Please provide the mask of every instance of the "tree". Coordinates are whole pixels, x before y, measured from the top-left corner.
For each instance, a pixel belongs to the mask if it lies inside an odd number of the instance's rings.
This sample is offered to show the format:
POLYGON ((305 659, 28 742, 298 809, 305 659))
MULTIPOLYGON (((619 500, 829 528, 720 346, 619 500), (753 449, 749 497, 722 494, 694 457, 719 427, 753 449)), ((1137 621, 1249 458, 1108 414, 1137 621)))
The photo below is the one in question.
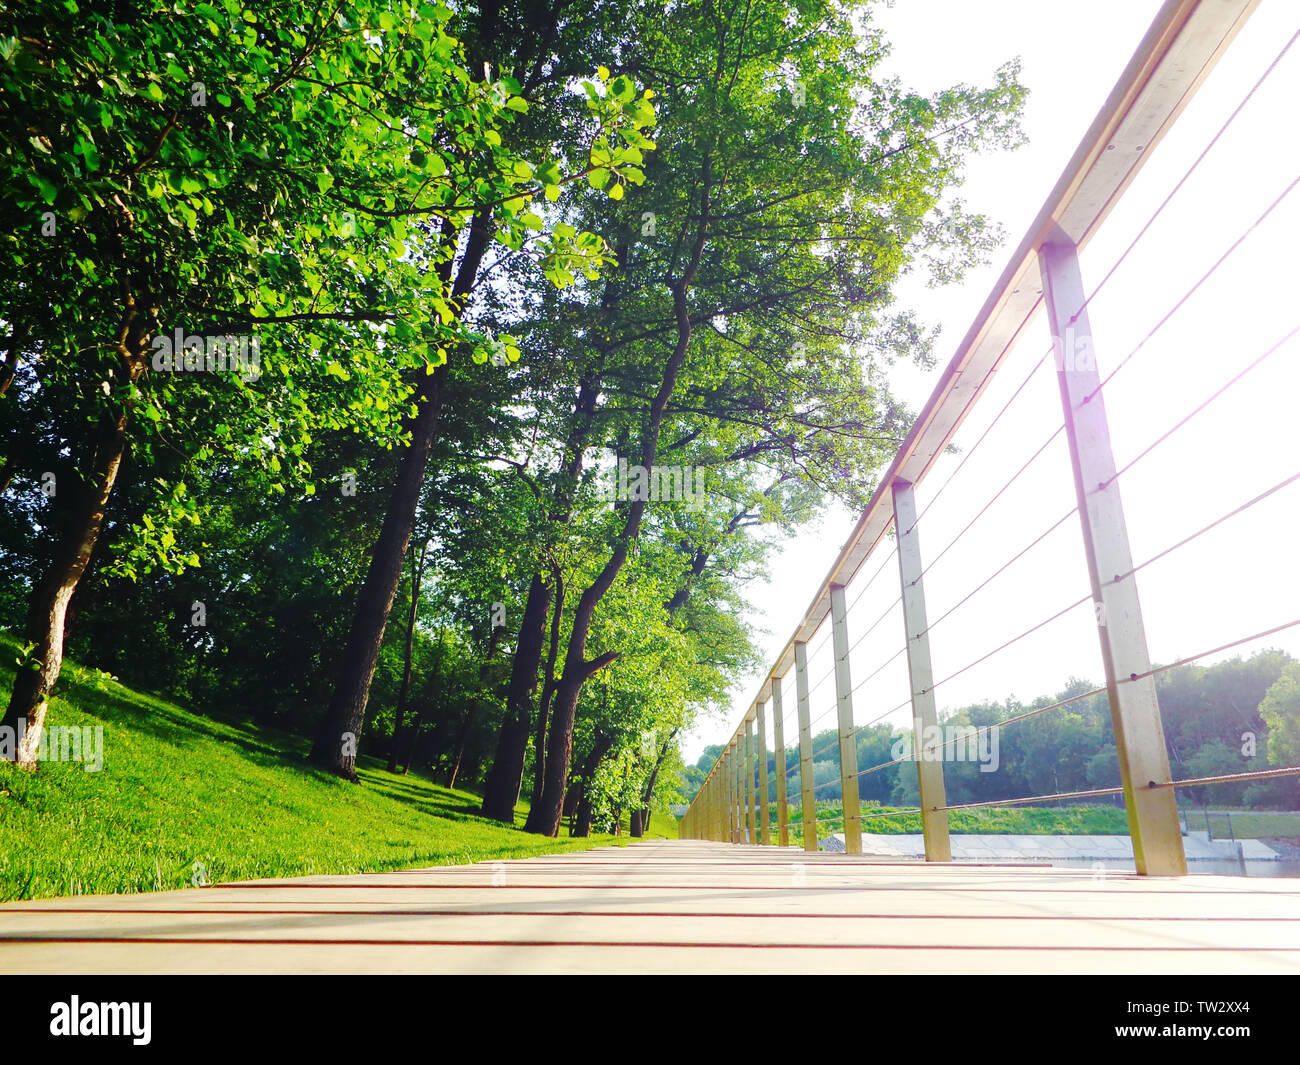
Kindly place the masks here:
MULTIPOLYGON (((1220 741, 1213 741, 1204 745, 1186 760, 1184 767, 1189 776, 1195 778, 1225 775, 1241 772, 1252 767, 1244 763, 1241 751, 1220 741)), ((1225 782, 1189 787, 1193 799, 1208 809, 1209 803, 1231 804, 1240 803, 1245 786, 1244 782, 1225 782)))
POLYGON ((412 672, 421 583, 426 565, 429 541, 426 536, 411 553, 410 596, 410 606, 405 643, 405 650, 401 684, 394 705, 394 722, 392 732, 392 744, 387 766, 388 772, 396 772, 399 764, 399 749, 412 672))
MULTIPOLYGON (((863 389, 861 367, 840 350, 853 330, 865 335, 880 326, 891 283, 911 253, 926 246, 951 252, 954 270, 984 247, 980 223, 942 229, 924 222, 970 148, 1005 137, 1020 94, 1009 71, 986 93, 954 90, 929 101, 873 89, 869 72, 879 55, 860 46, 848 17, 816 4, 793 17, 777 3, 677 8, 640 29, 641 45, 626 69, 654 86, 660 106, 656 152, 646 163, 647 182, 607 209, 606 230, 625 234, 653 217, 655 239, 619 241, 621 267, 584 309, 559 318, 557 327, 580 339, 577 400, 605 399, 600 420, 607 446, 650 473, 665 450, 699 438, 701 424, 774 426, 731 461, 793 452, 796 463, 817 455, 827 481, 847 475, 836 449, 806 444, 811 436, 852 438, 863 473, 888 452, 898 414, 879 388, 863 389), (964 128, 941 147, 944 124, 964 128), (811 403, 801 387, 820 380, 811 403), (808 355, 790 366, 798 342, 808 355), (806 92, 819 106, 801 108, 806 92)), ((623 500, 594 579, 582 589, 569 588, 573 616, 551 714, 540 830, 553 833, 558 828, 579 694, 614 649, 588 655, 592 619, 643 535, 648 499, 623 500)))
MULTIPOLYGON (((549 128, 550 139, 534 137, 525 143, 545 159, 536 166, 502 148, 501 134, 496 134, 493 149, 505 164, 496 175, 476 178, 473 212, 459 221, 468 224, 468 234, 453 274, 449 264, 443 280, 450 283, 447 314, 455 319, 465 314, 493 237, 517 252, 530 240, 527 230, 546 230, 545 222, 533 209, 534 199, 545 191, 546 201, 557 201, 561 186, 584 176, 619 190, 626 179, 640 180, 640 152, 628 138, 643 142, 637 131, 653 122, 653 109, 647 98, 639 98, 627 78, 618 79, 610 92, 602 91, 609 74, 602 66, 599 85, 587 81, 585 151, 549 128), (571 161, 571 173, 564 175, 554 156, 571 161)), ((445 363, 421 383, 419 417, 415 417, 365 581, 359 592, 333 698, 311 754, 318 766, 355 781, 354 753, 364 716, 370 685, 412 529, 419 493, 437 430, 450 370, 445 363)), ((518 13, 530 30, 521 42, 502 20, 506 4, 481 5, 473 39, 476 53, 489 69, 494 55, 511 52, 523 67, 531 65, 530 90, 539 84, 563 5, 521 4, 518 13)), ((558 221, 534 254, 547 278, 559 285, 573 283, 578 272, 594 280, 597 268, 609 259, 604 240, 558 221)), ((444 248, 455 249, 459 224, 445 225, 439 238, 444 248)), ((509 77, 498 83, 506 96, 523 92, 520 81, 509 77)), ((518 349, 509 344, 500 349, 512 359, 518 358, 518 349)))
POLYGON ((1300 662, 1291 661, 1286 664, 1277 680, 1269 688, 1259 706, 1259 715, 1268 731, 1267 748, 1268 759, 1272 766, 1300 766, 1300 662))
MULTIPOLYGON (((94 554, 127 449, 181 448, 193 462, 225 461, 261 467, 269 489, 284 493, 284 475, 313 490, 303 453, 315 430, 347 428, 396 440, 404 417, 420 418, 407 377, 417 365, 432 371, 452 342, 469 342, 447 300, 453 237, 486 194, 535 185, 502 147, 498 128, 526 105, 502 82, 474 82, 461 67, 456 43, 442 29, 452 11, 439 2, 393 14, 385 3, 362 4, 328 17, 310 4, 282 2, 257 15, 234 0, 182 12, 156 1, 93 9, 71 5, 20 13, 0 81, 10 112, 0 135, 6 167, 0 201, 14 273, 3 282, 4 318, 10 333, 4 402, 19 424, 48 401, 62 402, 61 433, 80 456, 78 475, 67 480, 50 562, 30 593, 27 654, 4 719, 30 729, 16 759, 27 765, 60 667, 67 608, 94 554), (439 220, 439 242, 407 252, 412 228, 439 220)), ((180 569, 200 561, 172 553, 177 524, 198 518, 183 479, 162 486, 158 521, 145 514, 135 536, 144 549, 124 561, 131 572, 154 564, 180 569)), ((501 208, 503 226, 519 239, 527 230, 522 200, 501 208)), ((557 268, 592 249, 556 238, 557 268)), ((10 439, 9 457, 24 458, 26 445, 10 439)))

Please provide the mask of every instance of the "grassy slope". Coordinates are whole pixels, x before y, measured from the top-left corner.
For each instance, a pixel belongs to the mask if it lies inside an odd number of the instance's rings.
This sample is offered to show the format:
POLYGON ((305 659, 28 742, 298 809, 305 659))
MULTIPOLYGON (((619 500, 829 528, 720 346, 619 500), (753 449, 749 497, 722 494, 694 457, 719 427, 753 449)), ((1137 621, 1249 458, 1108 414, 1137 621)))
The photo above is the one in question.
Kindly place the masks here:
MULTIPOLYGON (((561 852, 626 841, 626 837, 594 836, 585 840, 540 838, 477 816, 477 796, 436 786, 423 777, 388 774, 376 760, 362 759, 359 788, 307 767, 302 739, 201 717, 67 663, 48 718, 51 725, 103 725, 105 754, 101 771, 88 773, 81 764, 45 762, 34 775, 0 761, 0 899, 157 890, 190 886, 200 862, 209 882, 309 874, 365 872, 561 852)), ((0 640, 0 693, 11 690, 13 644, 0 640)), ((656 815, 650 836, 676 836, 675 819, 656 815)))

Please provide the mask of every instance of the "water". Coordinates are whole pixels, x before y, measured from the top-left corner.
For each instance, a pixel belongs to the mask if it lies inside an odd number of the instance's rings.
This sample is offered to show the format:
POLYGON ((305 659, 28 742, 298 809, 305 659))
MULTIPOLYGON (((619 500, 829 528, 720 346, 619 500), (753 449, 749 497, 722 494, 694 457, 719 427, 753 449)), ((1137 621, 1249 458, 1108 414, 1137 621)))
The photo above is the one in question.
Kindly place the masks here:
MULTIPOLYGON (((1188 860, 1189 875, 1217 875, 1263 877, 1285 877, 1300 878, 1300 861, 1289 860, 1252 861, 1207 860, 1188 860)), ((1107 870, 1132 873, 1136 872, 1133 861, 1115 860, 1060 859, 1051 861, 1050 866, 1058 868, 1074 868, 1097 869, 1102 866, 1107 870)))

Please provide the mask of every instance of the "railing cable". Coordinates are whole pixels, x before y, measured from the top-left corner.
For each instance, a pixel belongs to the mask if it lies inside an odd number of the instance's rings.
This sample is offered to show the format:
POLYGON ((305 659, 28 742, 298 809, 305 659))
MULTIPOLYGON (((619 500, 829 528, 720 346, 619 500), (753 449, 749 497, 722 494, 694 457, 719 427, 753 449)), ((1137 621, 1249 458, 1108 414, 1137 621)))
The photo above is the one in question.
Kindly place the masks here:
POLYGON ((1108 385, 1111 381, 1185 304, 1196 291, 1217 272, 1223 264, 1268 217, 1300 183, 1298 175, 1269 206, 1199 278, 1175 303, 1138 343, 1083 400, 1084 405, 1089 402, 1108 385))
POLYGON ((1075 314, 1075 319, 1101 291, 1129 255, 1141 241, 1154 223, 1212 150, 1287 53, 1300 35, 1298 30, 1287 42, 1272 62, 1220 127, 1198 156, 1186 170, 1118 258, 1112 265, 1075 314))
POLYGON ((1204 401, 1153 441, 1145 448, 1116 471, 1110 478, 1099 485, 1099 489, 1106 488, 1152 451, 1223 395, 1233 386, 1285 345, 1300 332, 1300 325, 1297 325, 1208 397, 1204 401))
POLYGON ((920 635, 925 635, 941 622, 972 598, 1007 569, 1050 535, 1076 513, 1078 509, 1075 505, 1028 545, 1015 555, 953 606, 933 621, 930 622, 920 635))
POLYGON ((1055 349, 1050 347, 1036 361, 1022 382, 1003 406, 957 465, 922 509, 905 535, 911 533, 957 475, 983 442, 1055 349))
POLYGON ((1117 583, 1131 576, 1147 566, 1172 553, 1210 531, 1229 519, 1242 513, 1300 479, 1300 471, 1290 476, 1174 544, 1123 573, 1115 576, 1112 583, 1117 583))
POLYGON ((961 540, 965 535, 1007 490, 1022 476, 1032 463, 1038 459, 1057 437, 1063 432, 1065 427, 1062 423, 1015 473, 985 504, 958 534, 932 559, 924 567, 912 584, 919 582, 947 552, 961 540))

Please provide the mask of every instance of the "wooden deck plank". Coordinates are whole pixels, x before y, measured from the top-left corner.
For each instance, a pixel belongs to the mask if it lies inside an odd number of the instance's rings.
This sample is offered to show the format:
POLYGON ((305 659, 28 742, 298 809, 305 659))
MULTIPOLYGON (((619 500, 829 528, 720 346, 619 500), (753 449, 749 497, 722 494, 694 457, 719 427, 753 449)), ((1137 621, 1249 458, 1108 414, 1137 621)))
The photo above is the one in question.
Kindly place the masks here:
POLYGON ((13 973, 374 972, 695 972, 1300 973, 1300 879, 1211 877, 1151 878, 1044 867, 933 865, 691 841, 673 841, 522 860, 365 875, 255 881, 188 891, 28 901, 0 906, 0 969, 13 973))

